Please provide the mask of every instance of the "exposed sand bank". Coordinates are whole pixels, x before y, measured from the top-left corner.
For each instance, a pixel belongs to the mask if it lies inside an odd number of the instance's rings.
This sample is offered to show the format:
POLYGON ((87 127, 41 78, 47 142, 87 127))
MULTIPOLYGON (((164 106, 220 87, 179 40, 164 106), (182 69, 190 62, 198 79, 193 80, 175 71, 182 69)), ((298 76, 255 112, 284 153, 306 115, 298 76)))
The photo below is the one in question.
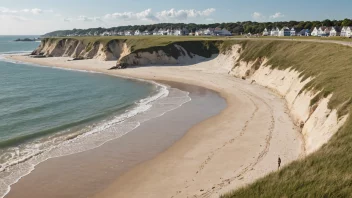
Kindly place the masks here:
POLYGON ((219 55, 217 58, 190 66, 166 66, 131 68, 124 70, 106 70, 115 65, 115 61, 104 62, 96 60, 66 61, 69 58, 47 58, 37 59, 21 56, 12 56, 11 58, 16 60, 73 69, 80 69, 96 71, 114 75, 120 75, 155 80, 166 80, 187 83, 205 87, 219 92, 227 101, 227 108, 219 114, 195 126, 179 141, 155 158, 139 165, 121 176, 108 188, 96 196, 99 197, 185 197, 189 196, 214 197, 240 186, 251 182, 277 169, 277 157, 280 156, 284 165, 305 155, 302 138, 298 128, 293 124, 283 99, 269 90, 257 85, 251 85, 249 81, 244 81, 228 75, 229 71, 234 60, 232 56, 219 55))

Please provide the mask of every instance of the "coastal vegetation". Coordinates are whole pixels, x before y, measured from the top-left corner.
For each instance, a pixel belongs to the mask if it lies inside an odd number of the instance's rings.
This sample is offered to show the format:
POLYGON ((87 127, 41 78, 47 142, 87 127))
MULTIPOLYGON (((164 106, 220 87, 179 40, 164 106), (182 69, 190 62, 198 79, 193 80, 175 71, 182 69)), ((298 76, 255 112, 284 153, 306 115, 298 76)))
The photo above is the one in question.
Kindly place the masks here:
MULTIPOLYGON (((301 92, 307 90, 317 93, 311 101, 311 107, 320 100, 332 94, 328 105, 329 109, 337 109, 339 117, 351 113, 352 93, 350 86, 352 82, 352 59, 350 55, 352 51, 351 47, 330 43, 322 43, 298 41, 272 40, 263 39, 253 40, 240 40, 215 37, 167 37, 72 37, 89 46, 93 43, 99 42, 106 45, 113 40, 118 40, 126 44, 131 49, 128 55, 146 52, 164 51, 169 56, 176 58, 181 55, 196 54, 205 57, 209 57, 213 54, 226 53, 236 44, 241 45, 241 51, 240 60, 247 62, 267 58, 267 65, 280 70, 284 70, 288 68, 298 71, 303 79, 313 77, 301 92), (176 48, 175 45, 183 46, 185 52, 176 48)), ((304 158, 286 165, 281 169, 266 176, 249 185, 221 197, 223 198, 238 197, 305 197, 309 196, 318 197, 346 197, 352 193, 352 165, 352 143, 352 120, 349 116, 345 124, 330 140, 317 151, 304 158)), ((47 38, 46 42, 50 41, 56 43, 65 38, 47 38)), ((272 166, 276 166, 275 161, 272 166)))

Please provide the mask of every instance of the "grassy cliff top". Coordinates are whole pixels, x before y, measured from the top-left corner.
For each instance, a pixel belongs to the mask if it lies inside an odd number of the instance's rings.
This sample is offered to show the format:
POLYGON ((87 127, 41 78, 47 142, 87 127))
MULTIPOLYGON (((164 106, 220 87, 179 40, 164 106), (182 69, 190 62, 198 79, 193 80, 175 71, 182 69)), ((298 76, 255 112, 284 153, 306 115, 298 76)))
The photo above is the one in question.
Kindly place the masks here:
POLYGON ((93 36, 89 37, 63 37, 43 38, 52 42, 56 42, 63 39, 75 39, 81 41, 85 44, 99 42, 103 44, 106 44, 113 40, 126 42, 126 44, 132 48, 132 51, 154 47, 161 46, 165 46, 169 44, 177 42, 194 41, 212 41, 225 40, 228 38, 220 37, 205 37, 185 36, 93 36))

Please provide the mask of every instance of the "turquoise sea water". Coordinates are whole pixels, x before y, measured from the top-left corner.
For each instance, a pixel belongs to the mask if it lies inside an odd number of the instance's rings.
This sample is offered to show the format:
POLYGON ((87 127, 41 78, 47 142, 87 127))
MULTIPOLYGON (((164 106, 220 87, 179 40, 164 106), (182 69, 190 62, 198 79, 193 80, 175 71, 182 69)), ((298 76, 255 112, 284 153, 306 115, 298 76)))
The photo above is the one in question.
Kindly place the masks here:
MULTIPOLYGON (((148 84, 104 75, 71 71, 42 67, 38 67, 10 62, 0 61, 0 148, 19 144, 26 141, 26 140, 68 129, 74 126, 98 119, 111 114, 120 110, 124 110, 133 105, 139 100, 148 96, 152 90, 152 86, 148 84)), ((31 42, 11 42, 15 37, 0 37, 0 52, 6 52, 7 46, 11 53, 24 51, 27 49, 33 49, 39 43, 31 42)))
POLYGON ((4 54, 28 53, 39 45, 39 42, 12 42, 17 38, 24 38, 30 36, 0 36, 0 197, 5 195, 9 190, 11 185, 23 176, 31 172, 37 164, 50 158, 76 153, 94 148, 112 139, 117 138, 139 126, 144 121, 162 114, 177 107, 190 100, 187 93, 175 90, 171 92, 164 86, 128 79, 119 78, 95 73, 57 69, 20 63, 5 59, 4 54))

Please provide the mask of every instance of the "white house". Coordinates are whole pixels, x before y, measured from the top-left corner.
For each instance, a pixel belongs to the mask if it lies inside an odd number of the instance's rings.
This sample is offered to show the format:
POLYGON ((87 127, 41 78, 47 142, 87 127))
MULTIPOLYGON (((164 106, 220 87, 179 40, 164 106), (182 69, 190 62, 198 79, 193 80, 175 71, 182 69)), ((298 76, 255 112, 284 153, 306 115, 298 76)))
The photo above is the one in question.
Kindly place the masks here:
POLYGON ((144 35, 152 35, 152 33, 150 31, 146 30, 141 34, 144 35))
POLYGON ((319 27, 318 32, 318 36, 328 36, 330 33, 330 29, 328 27, 322 26, 323 27, 319 27))
POLYGON ((266 29, 268 28, 265 28, 262 34, 264 36, 268 36, 269 34, 268 30, 266 29))
POLYGON ((293 26, 290 31, 290 36, 296 36, 296 30, 293 26))
POLYGON ((280 32, 279 28, 275 27, 277 28, 273 28, 270 32, 270 36, 278 36, 279 34, 279 30, 280 32))
POLYGON ((319 33, 317 26, 316 28, 315 26, 311 33, 311 36, 318 36, 318 32, 319 33))
POLYGON ((101 36, 111 36, 111 33, 107 31, 106 31, 102 33, 101 36))
POLYGON ((278 36, 290 36, 291 34, 291 32, 289 28, 287 27, 283 27, 279 32, 278 36))
POLYGON ((175 29, 177 30, 173 30, 175 31, 173 32, 175 36, 182 36, 183 34, 181 29, 175 29))
POLYGON ((136 30, 134 33, 135 36, 140 36, 141 34, 140 30, 136 30))
POLYGON ((352 35, 352 26, 348 26, 350 27, 347 27, 346 32, 346 37, 351 37, 352 35))
POLYGON ((207 36, 214 35, 214 28, 209 28, 203 31, 204 35, 209 35, 207 36))
POLYGON ((198 29, 200 30, 196 30, 195 35, 196 36, 203 36, 204 34, 204 30, 202 29, 198 29))
POLYGON ((335 26, 337 27, 331 27, 330 34, 328 35, 332 37, 335 36, 340 36, 341 31, 339 27, 335 26))
POLYGON ((126 31, 124 33, 125 36, 133 36, 134 34, 134 32, 130 30, 126 31))
POLYGON ((351 37, 352 35, 352 26, 346 26, 341 29, 341 34, 339 34, 343 37, 351 37))
POLYGON ((163 29, 161 29, 163 28, 159 29, 157 35, 167 35, 167 32, 163 29))

